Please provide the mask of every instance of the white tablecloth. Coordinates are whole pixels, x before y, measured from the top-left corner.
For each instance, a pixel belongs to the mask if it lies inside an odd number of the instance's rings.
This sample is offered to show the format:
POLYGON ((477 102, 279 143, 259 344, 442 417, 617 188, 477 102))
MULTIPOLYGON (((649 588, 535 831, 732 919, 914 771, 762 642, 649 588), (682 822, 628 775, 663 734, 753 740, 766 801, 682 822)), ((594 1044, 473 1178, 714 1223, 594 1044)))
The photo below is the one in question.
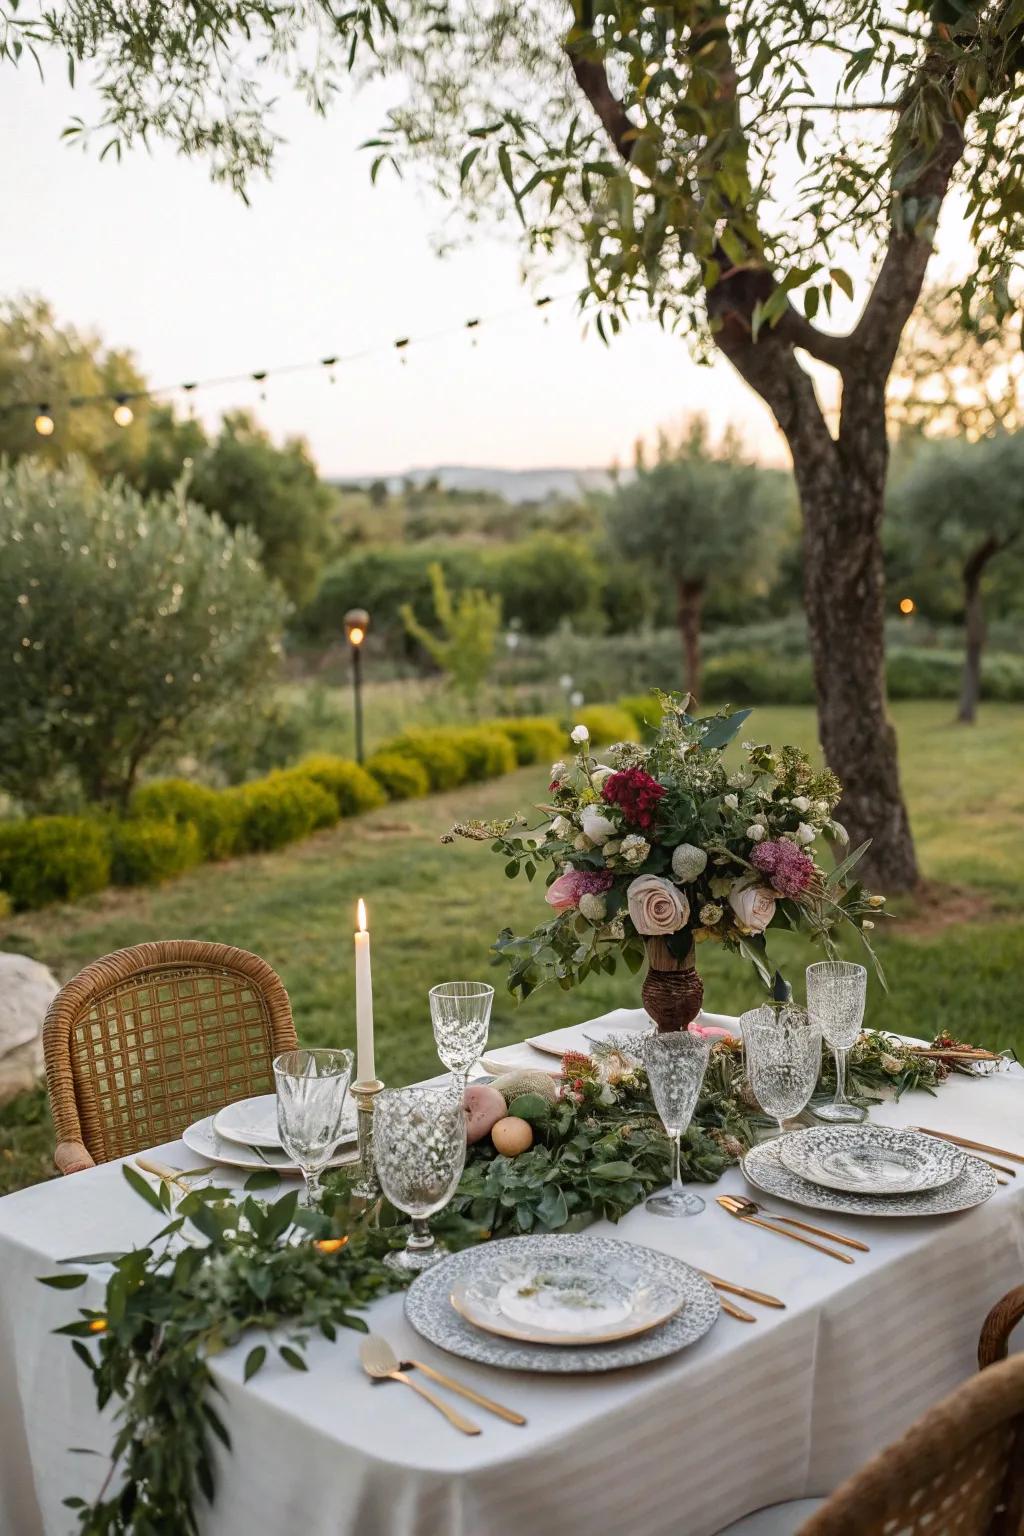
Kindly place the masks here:
MULTIPOLYGON (((618 1226, 617 1235, 654 1246, 787 1300, 784 1313, 757 1308, 755 1326, 722 1317, 706 1339, 666 1361, 601 1377, 543 1378, 482 1368, 451 1358, 418 1338, 404 1321, 401 1295, 375 1302, 368 1320, 404 1356, 415 1354, 524 1412, 529 1425, 518 1429, 460 1402, 484 1427, 480 1437, 464 1438, 404 1387, 369 1384, 358 1365, 358 1335, 342 1330, 337 1343, 312 1342, 307 1375, 270 1362, 248 1386, 240 1382, 248 1341, 214 1361, 235 1451, 217 1451, 217 1504, 200 1516, 203 1530, 223 1536, 518 1536, 708 1536, 744 1513, 777 1500, 824 1494, 974 1369, 979 1327, 991 1303, 1024 1278, 1024 1166, 1019 1177, 976 1210, 953 1217, 891 1222, 824 1216, 823 1223, 868 1241, 872 1249, 849 1266, 731 1219, 713 1203, 693 1219, 671 1222, 635 1210, 618 1226)), ((35 1282, 64 1256, 141 1244, 154 1232, 154 1214, 129 1190, 116 1163, 8 1196, 0 1204, 0 1530, 3 1536, 57 1536, 74 1528, 61 1499, 99 1487, 106 1462, 69 1453, 69 1446, 106 1447, 110 1428, 96 1414, 90 1380, 66 1341, 49 1331, 101 1296, 100 1288, 58 1293, 35 1282)), ((872 1113, 890 1124, 927 1123, 1024 1153, 1024 1073, 1016 1068, 989 1079, 956 1078, 933 1099, 916 1093, 872 1113)), ((184 1168, 197 1162, 180 1142, 156 1150, 162 1160, 184 1168)), ((494 1054, 516 1063, 546 1059, 515 1047, 494 1054)), ((738 1170, 731 1170, 713 1192, 747 1188, 738 1170)))

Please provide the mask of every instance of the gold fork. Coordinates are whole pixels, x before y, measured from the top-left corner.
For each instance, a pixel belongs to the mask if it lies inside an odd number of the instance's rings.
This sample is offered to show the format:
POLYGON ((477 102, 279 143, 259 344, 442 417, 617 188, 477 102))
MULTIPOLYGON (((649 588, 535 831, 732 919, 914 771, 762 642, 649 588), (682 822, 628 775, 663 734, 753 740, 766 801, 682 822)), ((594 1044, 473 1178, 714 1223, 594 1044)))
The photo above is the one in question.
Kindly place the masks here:
POLYGON ((870 1251, 869 1246, 861 1241, 774 1211, 770 1212, 760 1204, 745 1196, 733 1196, 732 1199, 751 1215, 760 1215, 773 1221, 796 1227, 815 1236, 844 1245, 863 1252, 870 1251))
POLYGON ((744 1203, 740 1197, 720 1196, 715 1200, 725 1211, 741 1220, 815 1249, 841 1262, 852 1263, 852 1256, 837 1252, 810 1238, 789 1230, 783 1226, 776 1226, 744 1209, 744 1203))

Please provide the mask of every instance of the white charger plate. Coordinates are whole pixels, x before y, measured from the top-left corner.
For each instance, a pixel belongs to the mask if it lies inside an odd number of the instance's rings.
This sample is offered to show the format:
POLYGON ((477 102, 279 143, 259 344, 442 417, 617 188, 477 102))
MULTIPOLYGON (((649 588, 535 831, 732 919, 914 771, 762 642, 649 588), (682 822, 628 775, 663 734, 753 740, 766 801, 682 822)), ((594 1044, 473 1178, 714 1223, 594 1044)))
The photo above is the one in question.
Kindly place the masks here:
MULTIPOLYGON (((246 1147, 282 1151, 277 1119, 277 1097, 274 1092, 239 1100, 220 1109, 213 1118, 216 1134, 228 1141, 246 1147)), ((340 1145, 354 1139, 356 1135, 356 1107, 349 1099, 345 1104, 340 1145)))
MULTIPOLYGON (((190 1125, 181 1135, 185 1145, 205 1162, 212 1162, 249 1171, 270 1170, 283 1174, 299 1174, 301 1171, 287 1156, 281 1147, 264 1149, 241 1145, 222 1138, 214 1128, 214 1116, 208 1116, 190 1125)), ((347 1151, 339 1152, 327 1163, 327 1168, 335 1168, 356 1161, 358 1153, 350 1147, 347 1151)))

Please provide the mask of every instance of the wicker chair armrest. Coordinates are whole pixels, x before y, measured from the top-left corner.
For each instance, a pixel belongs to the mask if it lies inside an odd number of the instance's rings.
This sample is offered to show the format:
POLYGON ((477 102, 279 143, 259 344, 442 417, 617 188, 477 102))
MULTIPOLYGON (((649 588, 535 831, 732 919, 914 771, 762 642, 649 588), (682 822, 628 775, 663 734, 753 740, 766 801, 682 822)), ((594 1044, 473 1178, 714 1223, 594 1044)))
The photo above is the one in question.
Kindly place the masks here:
POLYGON ((57 1145, 54 1156, 55 1166, 62 1175, 73 1174, 96 1166, 95 1161, 81 1141, 63 1141, 57 1145))
POLYGON ((1024 1317, 1024 1284, 1011 1290, 992 1307, 983 1324, 979 1340, 978 1353, 979 1368, 983 1369, 1007 1357, 1009 1337, 1015 1327, 1024 1317))

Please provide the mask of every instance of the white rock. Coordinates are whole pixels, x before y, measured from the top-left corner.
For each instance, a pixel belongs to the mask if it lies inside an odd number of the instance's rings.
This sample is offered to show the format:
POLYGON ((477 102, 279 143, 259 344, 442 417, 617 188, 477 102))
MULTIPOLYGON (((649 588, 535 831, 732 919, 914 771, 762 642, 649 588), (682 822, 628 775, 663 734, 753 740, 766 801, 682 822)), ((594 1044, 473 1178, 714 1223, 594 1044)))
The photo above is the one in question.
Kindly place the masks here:
POLYGON ((59 989, 59 984, 47 966, 26 956, 0 952, 0 1106, 18 1093, 33 1086, 43 1071, 42 1023, 49 1004, 59 989))

